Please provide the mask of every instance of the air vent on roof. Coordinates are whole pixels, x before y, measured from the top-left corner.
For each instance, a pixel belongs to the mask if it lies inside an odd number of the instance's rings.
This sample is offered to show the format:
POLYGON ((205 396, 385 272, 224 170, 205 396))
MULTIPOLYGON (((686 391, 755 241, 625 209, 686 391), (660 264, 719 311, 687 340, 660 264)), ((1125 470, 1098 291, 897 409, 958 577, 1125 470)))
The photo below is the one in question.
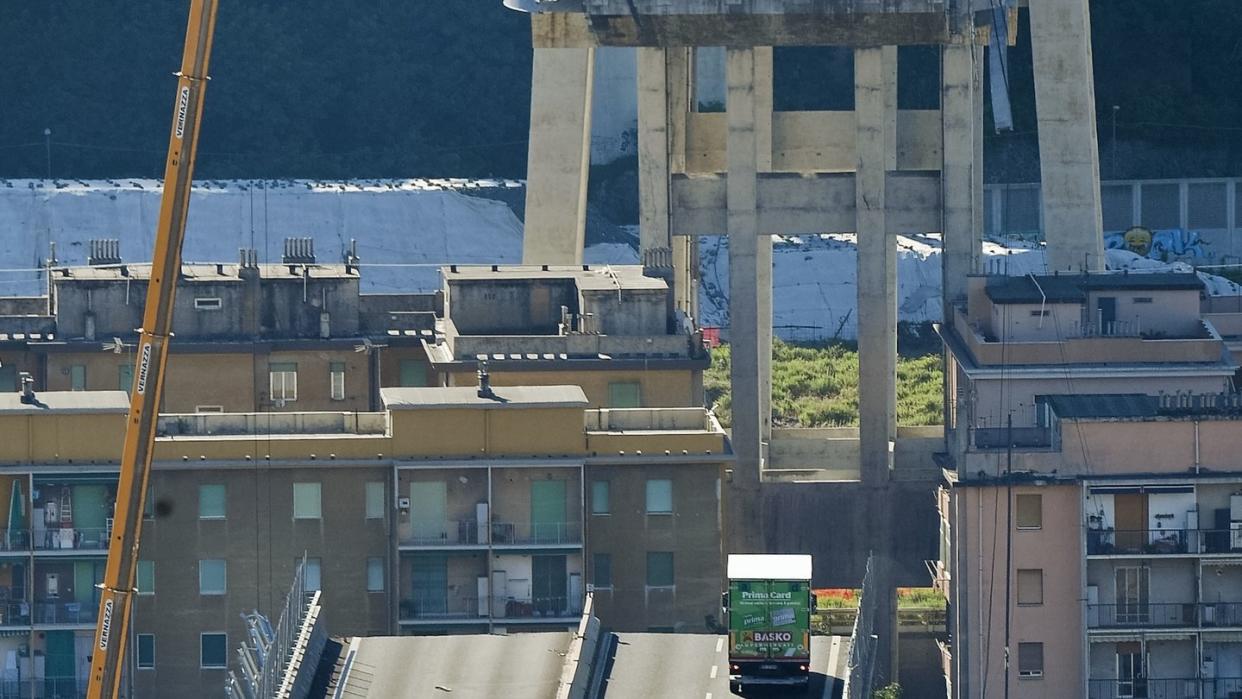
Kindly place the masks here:
POLYGON ((118 239, 91 239, 89 242, 89 249, 88 264, 92 266, 103 265, 120 264, 122 261, 118 239))
POLYGON ((313 264, 316 260, 314 249, 314 242, 313 238, 307 237, 301 238, 286 238, 284 242, 284 250, 281 261, 285 264, 313 264))

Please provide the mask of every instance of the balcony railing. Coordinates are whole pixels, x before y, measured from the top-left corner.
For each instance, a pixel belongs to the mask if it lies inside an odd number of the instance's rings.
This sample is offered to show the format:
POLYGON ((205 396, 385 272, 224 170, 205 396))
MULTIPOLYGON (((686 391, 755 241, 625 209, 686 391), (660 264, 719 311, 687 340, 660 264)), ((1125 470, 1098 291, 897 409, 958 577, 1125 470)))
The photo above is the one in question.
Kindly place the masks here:
POLYGON ((26 552, 31 550, 31 534, 29 529, 0 529, 0 552, 26 552))
POLYGON ((491 523, 492 543, 496 545, 569 545, 582 543, 582 531, 581 524, 577 522, 497 522, 491 523))
POLYGON ((30 604, 19 600, 17 601, 11 600, 0 602, 0 627, 21 626, 29 626, 31 623, 31 618, 32 608, 30 604))
POLYGON ((491 605, 490 609, 479 610, 479 598, 475 596, 461 596, 422 594, 402 599, 399 604, 399 614, 401 621, 456 621, 477 619, 485 620, 490 616, 496 619, 510 619, 531 620, 575 617, 581 612, 582 600, 571 598, 568 594, 527 598, 504 596, 484 598, 491 605))
POLYGON ((75 677, 51 677, 53 678, 11 679, 0 680, 0 699, 28 699, 32 697, 39 699, 84 699, 86 695, 86 679, 79 680, 75 677))
POLYGON ((467 520, 449 520, 442 522, 417 522, 413 524, 411 533, 401 538, 400 544, 422 546, 445 546, 487 544, 486 525, 480 528, 478 520, 471 519, 467 520))
POLYGON ((1087 555, 1131 554, 1182 554, 1191 552, 1191 538, 1197 539, 1198 530, 1178 529, 1137 530, 1087 529, 1087 555))
POLYGON ((582 540, 581 525, 577 522, 492 522, 490 526, 491 537, 489 543, 487 523, 481 524, 476 520, 449 520, 441 523, 415 523, 410 534, 401 538, 400 544, 411 546, 466 546, 494 544, 499 545, 551 545, 580 544, 582 540))
POLYGON ((1150 679, 1119 680, 1113 679, 1093 679, 1088 681, 1088 699, 1231 699, 1242 696, 1242 678, 1218 678, 1210 679, 1188 678, 1154 678, 1150 679))
POLYGON ((107 551, 109 530, 105 528, 57 528, 36 531, 33 538, 35 550, 78 550, 107 551))
POLYGON ((98 603, 54 600, 35 601, 33 607, 35 624, 93 624, 96 620, 98 603))
POLYGON ((1195 603, 1125 603, 1121 604, 1087 604, 1087 628, 1181 627, 1196 627, 1199 622, 1199 605, 1195 603))
MULTIPOLYGON (((416 594, 399 601, 399 618, 404 621, 415 620, 453 620, 473 618, 480 618, 477 596, 455 596, 431 594, 416 594)), ((485 619, 487 610, 483 610, 485 619)))
POLYGON ((518 619, 560 618, 577 616, 581 612, 582 600, 573 600, 567 595, 556 595, 554 596, 537 596, 532 598, 500 597, 493 600, 493 609, 497 618, 518 619), (576 602, 577 609, 572 608, 571 603, 576 602))
POLYGON ((1234 548, 1230 530, 1206 529, 1176 529, 1172 528, 1131 530, 1098 529, 1088 527, 1087 532, 1087 555, 1154 555, 1214 553, 1234 553, 1242 551, 1242 547, 1234 548))

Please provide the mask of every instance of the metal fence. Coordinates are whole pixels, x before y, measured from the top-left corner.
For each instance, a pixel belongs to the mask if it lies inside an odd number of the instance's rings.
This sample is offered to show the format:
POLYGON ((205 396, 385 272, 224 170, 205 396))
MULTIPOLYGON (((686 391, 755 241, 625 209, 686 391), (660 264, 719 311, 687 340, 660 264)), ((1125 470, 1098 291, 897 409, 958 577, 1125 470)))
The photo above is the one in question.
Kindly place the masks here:
POLYGON ((873 633, 874 628, 876 600, 873 577, 873 554, 867 561, 859 602, 859 606, 851 636, 851 647, 843 695, 843 699, 870 699, 872 695, 872 687, 874 672, 876 640, 873 633))
POLYGON ((248 629, 249 642, 244 641, 237 649, 237 658, 240 674, 230 670, 225 689, 227 699, 274 699, 280 687, 303 622, 307 615, 314 592, 307 590, 305 578, 306 558, 304 554, 294 573, 294 581, 286 597, 277 625, 273 628, 268 618, 257 611, 242 614, 248 629))

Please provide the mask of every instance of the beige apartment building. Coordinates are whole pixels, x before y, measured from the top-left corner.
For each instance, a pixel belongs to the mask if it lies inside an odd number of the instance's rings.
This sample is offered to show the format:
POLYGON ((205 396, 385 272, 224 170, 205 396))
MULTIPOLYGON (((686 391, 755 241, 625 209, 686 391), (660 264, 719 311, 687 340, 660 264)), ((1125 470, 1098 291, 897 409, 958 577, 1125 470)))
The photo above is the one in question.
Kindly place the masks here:
MULTIPOLYGON (((704 408, 593 408, 578 386, 542 386, 440 387, 381 389, 382 411, 162 415, 143 537, 128 666, 136 697, 158 697, 174 687, 187 696, 218 696, 245 629, 241 613, 279 609, 297 560, 307 555, 309 584, 323 590, 328 627, 334 634, 367 635, 521 631, 575 627, 587 587, 592 588, 603 623, 620 630, 706 630, 718 611, 722 569, 720 479, 731 458, 726 434, 704 408)), ((23 436, 0 443, 0 513, 5 516, 0 563, 0 694, 25 697, 80 696, 87 668, 115 492, 117 462, 128 403, 122 391, 38 392, 33 406, 14 393, 0 394, 0 432, 23 436)))
POLYGON ((940 492, 941 554, 933 573, 951 603, 951 641, 945 648, 947 680, 955 697, 1050 697, 1210 699, 1242 696, 1242 523, 1242 464, 1237 455, 1242 437, 1242 401, 1232 387, 1236 364, 1228 347, 1240 317, 1200 313, 1201 282, 1192 274, 1113 274, 972 278, 967 308, 953 308, 942 330, 950 368, 949 448, 945 488, 940 492))
MULTIPOLYGON (((474 384, 479 359, 489 361, 495 385, 580 385, 594 407, 681 407, 703 405, 702 373, 711 361, 692 322, 673 313, 666 281, 644 275, 641 266, 517 267, 450 267, 443 269, 444 287, 436 293, 377 294, 360 292, 362 270, 353 255, 338 263, 318 262, 309 244, 290 239, 281 264, 256 262, 252 251, 242 251, 236 263, 184 264, 179 282, 163 410, 169 412, 379 411, 379 388, 474 384)), ((149 265, 127 264, 117 256, 92 256, 90 266, 51 267, 47 296, 0 299, 0 390, 16 390, 19 372, 31 373, 39 390, 129 390, 133 376, 134 354, 150 270, 149 265)))

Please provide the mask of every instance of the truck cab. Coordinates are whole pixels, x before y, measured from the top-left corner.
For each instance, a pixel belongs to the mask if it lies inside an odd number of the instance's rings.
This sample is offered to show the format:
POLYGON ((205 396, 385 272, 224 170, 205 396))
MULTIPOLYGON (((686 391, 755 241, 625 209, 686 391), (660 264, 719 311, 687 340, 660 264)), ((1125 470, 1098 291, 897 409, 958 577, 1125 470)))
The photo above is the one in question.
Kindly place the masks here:
POLYGON ((769 685, 807 688, 810 677, 810 616, 814 609, 815 598, 811 591, 812 559, 810 555, 760 554, 729 554, 727 565, 727 587, 722 596, 722 606, 728 632, 728 653, 731 690, 739 693, 748 686, 769 685))

